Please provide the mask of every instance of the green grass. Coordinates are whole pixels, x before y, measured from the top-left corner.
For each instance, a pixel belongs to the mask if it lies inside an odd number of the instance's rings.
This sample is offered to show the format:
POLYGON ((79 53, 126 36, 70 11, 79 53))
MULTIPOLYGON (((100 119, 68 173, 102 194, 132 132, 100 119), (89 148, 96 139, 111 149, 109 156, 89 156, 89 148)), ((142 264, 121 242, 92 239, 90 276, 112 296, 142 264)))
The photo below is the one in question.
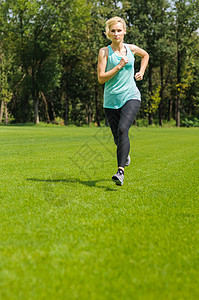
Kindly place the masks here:
POLYGON ((130 128, 132 164, 125 170, 125 181, 123 187, 117 187, 111 180, 112 175, 117 171, 116 164, 115 148, 109 128, 41 127, 34 126, 28 127, 0 126, 0 155, 1 159, 0 190, 0 299, 18 300, 67 299, 71 300, 76 299, 84 300, 95 299, 142 300, 199 299, 199 192, 198 185, 199 179, 199 128, 130 128))

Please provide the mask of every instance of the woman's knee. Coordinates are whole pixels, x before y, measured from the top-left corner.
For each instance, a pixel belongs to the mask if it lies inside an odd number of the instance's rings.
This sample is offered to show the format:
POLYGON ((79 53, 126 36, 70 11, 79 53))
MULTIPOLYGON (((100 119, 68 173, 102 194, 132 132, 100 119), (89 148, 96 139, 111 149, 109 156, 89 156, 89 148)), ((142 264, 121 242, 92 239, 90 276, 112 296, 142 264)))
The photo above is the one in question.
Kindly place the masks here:
POLYGON ((119 124, 118 131, 118 132, 120 136, 123 135, 128 135, 129 128, 123 124, 119 124))

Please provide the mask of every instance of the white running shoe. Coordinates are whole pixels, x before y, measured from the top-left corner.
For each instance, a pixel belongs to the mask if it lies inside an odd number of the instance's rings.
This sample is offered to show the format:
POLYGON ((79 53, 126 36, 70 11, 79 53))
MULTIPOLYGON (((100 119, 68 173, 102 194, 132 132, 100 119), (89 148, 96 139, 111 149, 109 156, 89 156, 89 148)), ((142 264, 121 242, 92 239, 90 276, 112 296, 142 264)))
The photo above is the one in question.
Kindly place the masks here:
POLYGON ((127 158, 125 166, 129 166, 131 161, 130 155, 128 155, 127 158))
POLYGON ((122 170, 118 169, 117 173, 114 175, 113 175, 112 179, 116 184, 117 185, 122 186, 123 185, 124 177, 124 172, 122 170))

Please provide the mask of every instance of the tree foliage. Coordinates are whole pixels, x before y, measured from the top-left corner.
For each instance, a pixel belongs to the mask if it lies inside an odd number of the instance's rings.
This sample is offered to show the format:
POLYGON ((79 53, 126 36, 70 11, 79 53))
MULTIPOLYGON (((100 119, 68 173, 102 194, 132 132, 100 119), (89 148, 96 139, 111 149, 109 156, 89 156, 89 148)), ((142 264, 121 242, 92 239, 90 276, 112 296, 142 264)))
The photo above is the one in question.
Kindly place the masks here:
MULTIPOLYGON (((183 119, 197 118, 199 111, 199 91, 198 30, 199 26, 198 5, 198 0, 190 1, 179 0, 173 1, 163 0, 147 1, 123 0, 125 1, 111 0, 102 1, 90 0, 1 0, 0 13, 0 84, 0 98, 1 108, 0 121, 29 122, 56 122, 63 119, 65 124, 74 123, 80 125, 94 122, 98 127, 104 119, 103 106, 103 88, 97 81, 97 61, 99 49, 109 43, 104 34, 105 21, 112 16, 119 15, 127 21, 127 34, 124 40, 128 43, 133 43, 147 50, 150 55, 150 61, 143 81, 138 83, 142 96, 142 105, 138 118, 147 118, 151 125, 154 119, 159 119, 160 126, 164 120, 175 118, 177 126, 183 123, 183 119)), ((140 60, 137 58, 135 68, 139 68, 140 60)))

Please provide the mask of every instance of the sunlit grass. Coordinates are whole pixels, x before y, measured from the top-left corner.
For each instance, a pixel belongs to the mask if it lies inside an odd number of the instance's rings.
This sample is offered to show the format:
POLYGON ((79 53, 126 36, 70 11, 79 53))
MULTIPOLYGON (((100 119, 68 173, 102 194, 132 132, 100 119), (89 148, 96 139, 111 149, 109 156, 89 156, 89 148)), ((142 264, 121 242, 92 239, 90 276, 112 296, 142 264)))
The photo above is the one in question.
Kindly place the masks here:
POLYGON ((117 187, 110 179, 116 171, 116 151, 109 128, 21 127, 6 127, 0 126, 0 153, 1 161, 0 184, 0 299, 86 299, 130 299, 168 299, 199 299, 199 195, 198 183, 199 175, 199 130, 195 128, 130 128, 132 164, 125 170, 125 179, 123 187, 117 187))

